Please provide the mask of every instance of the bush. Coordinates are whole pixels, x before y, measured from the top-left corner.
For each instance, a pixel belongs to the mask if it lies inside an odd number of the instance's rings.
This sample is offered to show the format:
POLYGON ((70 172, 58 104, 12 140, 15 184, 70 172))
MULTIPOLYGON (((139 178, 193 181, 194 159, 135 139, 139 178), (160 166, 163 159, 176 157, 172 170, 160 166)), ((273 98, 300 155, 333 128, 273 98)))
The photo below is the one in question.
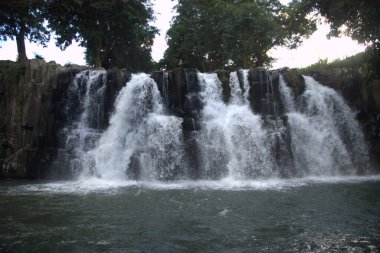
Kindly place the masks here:
POLYGON ((40 60, 45 60, 44 57, 36 53, 34 53, 34 55, 35 59, 40 60))
POLYGON ((10 80, 18 81, 22 75, 24 75, 26 68, 26 66, 24 62, 18 62, 4 61, 0 61, 0 73, 1 73, 5 74, 8 78, 10 80))
POLYGON ((337 59, 333 61, 330 63, 328 63, 328 59, 321 59, 316 63, 304 68, 301 68, 300 71, 303 74, 309 74, 313 72, 323 70, 335 68, 352 68, 361 67, 367 64, 369 60, 369 56, 367 52, 362 52, 352 56, 348 57, 344 59, 337 59))

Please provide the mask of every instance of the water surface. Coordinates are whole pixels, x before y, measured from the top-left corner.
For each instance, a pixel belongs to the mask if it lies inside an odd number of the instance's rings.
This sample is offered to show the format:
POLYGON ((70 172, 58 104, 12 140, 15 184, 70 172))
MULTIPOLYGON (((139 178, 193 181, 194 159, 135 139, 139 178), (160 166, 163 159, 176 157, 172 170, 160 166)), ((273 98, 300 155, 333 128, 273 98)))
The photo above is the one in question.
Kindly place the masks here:
POLYGON ((368 177, 332 178, 315 178, 284 180, 252 181, 203 181, 195 182, 187 181, 168 183, 136 182, 104 182, 95 180, 83 182, 0 181, 0 252, 380 252, 380 176, 368 177))

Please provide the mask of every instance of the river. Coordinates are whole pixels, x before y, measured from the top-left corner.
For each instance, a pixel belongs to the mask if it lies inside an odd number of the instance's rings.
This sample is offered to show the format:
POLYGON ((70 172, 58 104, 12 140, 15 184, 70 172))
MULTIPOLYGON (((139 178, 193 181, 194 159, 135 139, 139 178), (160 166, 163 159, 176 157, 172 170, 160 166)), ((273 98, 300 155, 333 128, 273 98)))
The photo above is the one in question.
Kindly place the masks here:
POLYGON ((109 182, 95 179, 84 181, 68 181, 64 182, 42 181, 0 180, 0 252, 179 252, 380 252, 380 176, 367 176, 365 177, 337 177, 290 179, 272 179, 260 181, 238 181, 226 179, 218 181, 188 181, 162 182, 124 181, 109 182))

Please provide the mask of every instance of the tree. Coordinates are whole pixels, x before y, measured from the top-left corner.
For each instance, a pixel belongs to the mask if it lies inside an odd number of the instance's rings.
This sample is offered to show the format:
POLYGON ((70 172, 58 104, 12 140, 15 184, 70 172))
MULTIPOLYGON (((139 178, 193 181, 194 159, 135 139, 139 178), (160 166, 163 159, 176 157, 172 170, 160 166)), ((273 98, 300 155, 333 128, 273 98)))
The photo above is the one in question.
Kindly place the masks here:
POLYGON ((153 13, 148 0, 69 0, 65 1, 59 0, 49 0, 49 26, 57 33, 57 43, 63 50, 74 40, 79 41, 81 46, 86 47, 86 58, 88 63, 97 67, 102 66, 106 68, 115 67, 126 67, 133 70, 133 64, 137 63, 144 66, 151 63, 150 52, 154 37, 157 32, 155 28, 149 25, 149 21, 153 20, 153 13), (140 55, 139 62, 126 61, 134 58, 134 54, 140 55))
POLYGON ((306 10, 305 14, 312 12, 318 13, 325 17, 331 26, 330 36, 339 36, 340 34, 344 34, 352 37, 352 38, 360 43, 379 43, 380 35, 380 31, 379 27, 380 21, 380 2, 377 0, 338 0, 334 1, 326 0, 304 0, 302 1, 293 1, 296 2, 302 2, 304 10, 306 10))
POLYGON ((25 44, 25 38, 32 42, 39 43, 45 46, 49 40, 50 34, 48 30, 44 25, 44 16, 43 14, 44 0, 2 0, 0 3, 0 40, 6 41, 8 38, 12 39, 16 39, 18 54, 18 60, 23 61, 27 60, 25 44))
POLYGON ((368 44, 367 51, 369 70, 373 76, 377 78, 380 77, 380 30, 379 26, 380 22, 380 1, 376 0, 337 0, 333 1, 327 0, 294 0, 293 4, 300 6, 302 6, 302 13, 305 15, 312 13, 320 14, 326 18, 331 27, 331 30, 328 36, 338 36, 342 34, 349 36, 360 43, 368 44))
POLYGON ((283 5, 277 0, 216 0, 212 1, 200 0, 179 0, 177 7, 178 16, 174 17, 173 24, 167 34, 169 48, 166 51, 161 64, 168 68, 177 67, 196 67, 204 71, 210 71, 227 66, 247 68, 253 66, 260 66, 268 64, 271 60, 267 53, 271 47, 285 45, 291 47, 295 47, 301 43, 302 37, 311 34, 315 29, 315 23, 298 14, 291 9, 283 5))

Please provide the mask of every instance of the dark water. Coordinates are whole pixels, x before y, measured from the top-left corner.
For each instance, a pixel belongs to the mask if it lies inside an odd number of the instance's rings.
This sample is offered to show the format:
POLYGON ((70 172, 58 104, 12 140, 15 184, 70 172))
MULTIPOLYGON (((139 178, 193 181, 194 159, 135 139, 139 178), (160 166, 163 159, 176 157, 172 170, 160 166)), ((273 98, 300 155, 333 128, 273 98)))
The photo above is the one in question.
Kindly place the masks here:
POLYGON ((106 185, 99 187, 93 187, 97 182, 90 184, 63 182, 0 181, 0 252, 380 252, 380 177, 375 177, 346 179, 270 181, 238 183, 212 182, 183 182, 168 184, 132 183, 124 186, 106 185))

